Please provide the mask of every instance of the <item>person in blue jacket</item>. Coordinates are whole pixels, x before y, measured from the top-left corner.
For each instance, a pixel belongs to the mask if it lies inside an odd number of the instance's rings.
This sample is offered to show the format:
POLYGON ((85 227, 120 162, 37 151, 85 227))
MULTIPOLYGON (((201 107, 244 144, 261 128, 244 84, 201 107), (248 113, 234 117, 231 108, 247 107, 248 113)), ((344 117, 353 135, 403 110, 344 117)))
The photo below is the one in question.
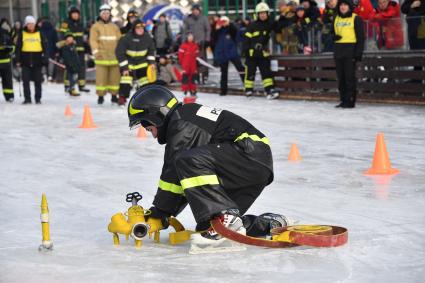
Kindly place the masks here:
POLYGON ((215 43, 214 56, 215 61, 219 64, 221 71, 221 79, 220 84, 221 90, 220 95, 226 95, 228 86, 228 72, 229 60, 236 67, 243 84, 244 80, 244 68, 241 62, 240 56, 238 52, 237 45, 237 35, 238 31, 235 25, 230 22, 229 18, 225 16, 221 16, 219 22, 218 20, 215 26, 215 31, 212 35, 215 43))

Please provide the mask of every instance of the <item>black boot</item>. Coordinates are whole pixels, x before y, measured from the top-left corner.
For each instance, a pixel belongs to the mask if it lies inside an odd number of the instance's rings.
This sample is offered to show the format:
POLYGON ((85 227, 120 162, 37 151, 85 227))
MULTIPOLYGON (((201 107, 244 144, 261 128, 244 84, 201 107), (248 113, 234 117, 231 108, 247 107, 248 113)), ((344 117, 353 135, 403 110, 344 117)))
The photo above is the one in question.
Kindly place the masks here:
POLYGON ((82 92, 88 92, 86 93, 90 92, 90 90, 86 88, 84 87, 86 86, 79 86, 79 91, 82 92))
POLYGON ((104 97, 103 96, 99 96, 98 99, 97 103, 100 105, 104 103, 104 97))
POLYGON ((112 103, 117 103, 118 105, 118 96, 116 95, 112 95, 111 100, 112 103))

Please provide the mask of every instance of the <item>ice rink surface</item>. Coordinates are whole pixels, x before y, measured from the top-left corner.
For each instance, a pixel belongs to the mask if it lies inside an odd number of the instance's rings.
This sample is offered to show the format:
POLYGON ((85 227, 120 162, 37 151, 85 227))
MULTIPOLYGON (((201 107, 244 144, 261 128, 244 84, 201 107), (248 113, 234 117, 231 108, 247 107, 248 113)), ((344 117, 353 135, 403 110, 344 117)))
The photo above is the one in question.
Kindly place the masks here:
MULTIPOLYGON (((145 239, 142 248, 136 249, 130 240, 115 248, 107 228, 111 215, 128 210, 125 193, 137 191, 143 195, 142 207, 149 208, 155 194, 163 160, 163 148, 151 137, 145 140, 135 138, 138 131, 129 131, 126 109, 111 105, 108 96, 103 106, 97 106, 93 86, 92 93, 75 99, 64 96, 62 85, 43 85, 43 105, 22 105, 18 94, 14 104, 6 104, 2 96, 0 105, 0 282, 424 282, 425 272, 425 113, 424 107, 358 104, 356 109, 334 109, 334 103, 295 101, 267 101, 263 98, 252 98, 199 94, 199 103, 231 110, 247 119, 269 137, 274 157, 275 181, 265 190, 247 213, 279 212, 299 220, 301 224, 325 224, 343 226, 349 228, 349 243, 339 248, 313 248, 269 249, 250 247, 245 252, 205 255, 188 255, 188 244, 169 246, 167 232, 162 232, 160 245, 145 239), (377 132, 383 132, 392 164, 401 173, 391 178, 372 178, 362 175, 371 165, 377 132), (37 250, 41 242, 40 204, 43 191, 48 197, 51 223, 50 227, 54 248, 53 252, 41 252, 37 250), (92 130, 80 129, 84 104, 89 104, 97 128, 92 130), (304 160, 296 164, 287 161, 290 145, 296 142, 304 160), (64 117, 65 106, 69 103, 75 116, 64 117)), ((189 229, 196 225, 190 210, 186 209, 178 218, 189 229)))

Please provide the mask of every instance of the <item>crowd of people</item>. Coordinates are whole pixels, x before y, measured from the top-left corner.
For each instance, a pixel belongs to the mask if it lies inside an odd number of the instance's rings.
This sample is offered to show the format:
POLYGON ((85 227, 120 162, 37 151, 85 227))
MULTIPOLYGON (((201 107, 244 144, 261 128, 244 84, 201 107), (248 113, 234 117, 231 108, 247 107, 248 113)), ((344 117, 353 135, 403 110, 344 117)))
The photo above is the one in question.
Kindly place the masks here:
MULTIPOLYGON (((197 96, 197 85, 207 83, 210 66, 207 61, 207 50, 211 50, 215 67, 221 71, 220 95, 227 95, 228 70, 230 62, 234 65, 244 85, 246 97, 253 94, 256 70, 260 71, 265 94, 268 99, 274 99, 278 97, 271 68, 270 55, 277 50, 283 54, 309 54, 318 51, 339 53, 335 46, 341 40, 336 38, 335 25, 341 3, 346 2, 351 12, 359 17, 362 21, 366 44, 372 40, 378 49, 397 49, 404 45, 401 13, 406 14, 407 30, 410 49, 425 49, 425 0, 405 0, 401 6, 394 0, 357 0, 349 1, 327 0, 325 7, 322 11, 314 0, 300 0, 300 2, 282 0, 278 4, 279 15, 273 20, 270 7, 262 1, 255 8, 254 17, 232 21, 226 16, 215 16, 208 18, 203 15, 199 5, 193 5, 179 32, 174 34, 165 14, 160 15, 157 20, 143 22, 137 11, 132 9, 128 11, 125 26, 111 21, 111 7, 105 4, 100 7, 98 19, 87 26, 83 26, 79 8, 74 6, 69 8, 67 17, 56 29, 47 18, 36 19, 30 15, 26 17, 22 27, 18 21, 12 27, 6 18, 0 21, 0 71, 5 99, 11 103, 14 99, 12 74, 23 82, 24 104, 31 104, 30 81, 35 81, 35 103, 41 103, 43 80, 54 81, 59 67, 64 69, 63 79, 65 92, 72 96, 79 96, 81 92, 90 92, 85 83, 87 68, 96 69, 96 92, 99 104, 104 104, 105 94, 110 94, 112 103, 125 105, 132 89, 151 83, 166 85, 176 82, 181 84, 182 91, 189 96, 197 96)), ((350 54, 353 58, 362 56, 350 54)))

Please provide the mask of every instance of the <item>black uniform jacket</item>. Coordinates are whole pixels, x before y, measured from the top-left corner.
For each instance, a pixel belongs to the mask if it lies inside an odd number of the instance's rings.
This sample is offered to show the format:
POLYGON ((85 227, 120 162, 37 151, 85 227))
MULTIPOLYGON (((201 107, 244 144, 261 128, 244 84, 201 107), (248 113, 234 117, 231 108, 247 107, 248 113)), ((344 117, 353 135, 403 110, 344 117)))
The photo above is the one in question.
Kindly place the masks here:
POLYGON ((140 36, 135 34, 131 31, 129 32, 119 40, 118 44, 115 51, 116 56, 119 62, 120 68, 122 70, 128 70, 132 68, 139 69, 142 64, 146 63, 147 68, 147 63, 151 64, 155 62, 155 45, 153 40, 151 36, 146 32, 140 36))
MULTIPOLYGON (((249 159, 259 163, 268 168, 272 172, 268 184, 272 182, 273 178, 273 169, 271 151, 268 144, 261 142, 257 142, 255 150, 251 139, 267 139, 264 135, 247 121, 239 116, 229 111, 216 108, 212 108, 193 103, 193 104, 178 105, 172 114, 166 126, 166 145, 163 166, 158 190, 153 203, 155 207, 171 215, 177 215, 186 206, 187 202, 183 192, 179 192, 180 182, 177 175, 175 165, 176 157, 183 151, 189 150, 193 148, 211 144, 229 143, 234 144, 237 149, 243 151, 249 159), (264 150, 258 150, 258 146, 264 147, 264 150), (165 190, 160 187, 169 188, 165 190), (174 192, 171 188, 175 188, 174 192)), ((241 167, 249 165, 241 164, 241 167)))

